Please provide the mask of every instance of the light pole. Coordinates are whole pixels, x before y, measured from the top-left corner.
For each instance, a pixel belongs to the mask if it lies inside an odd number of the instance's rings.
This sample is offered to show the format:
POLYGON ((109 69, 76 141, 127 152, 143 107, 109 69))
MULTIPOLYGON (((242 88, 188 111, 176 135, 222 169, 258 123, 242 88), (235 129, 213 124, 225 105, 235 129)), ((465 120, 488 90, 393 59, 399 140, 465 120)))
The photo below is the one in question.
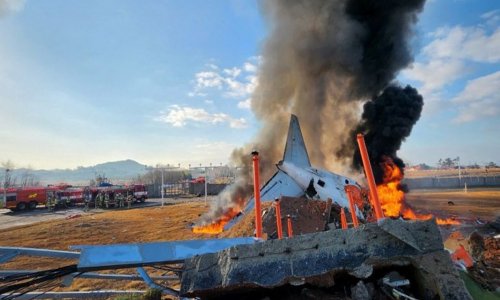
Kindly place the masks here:
MULTIPOLYGON (((159 164, 157 164, 156 167, 152 167, 149 169, 154 170, 160 170, 161 172, 161 190, 160 190, 162 206, 164 206, 165 191, 164 190, 165 186, 164 179, 164 171, 167 170, 171 170, 180 168, 180 163, 177 168, 175 165, 170 166, 170 164, 166 164, 168 165, 166 166, 159 164)), ((156 175, 154 175, 154 178, 156 178, 156 175)), ((156 182, 156 179, 153 180, 156 182)))
POLYGON ((161 196, 162 206, 164 206, 164 168, 162 168, 161 171, 161 196))
MULTIPOLYGON (((211 162, 209 166, 202 166, 201 162, 199 165, 199 167, 193 167, 192 169, 197 169, 201 171, 202 170, 204 170, 204 189, 205 201, 205 205, 207 205, 208 189, 208 181, 209 177, 208 174, 208 170, 212 168, 212 164, 211 162)), ((189 165, 190 170, 191 170, 191 165, 189 165)))
POLYGON ((207 204, 207 199, 208 191, 207 193, 208 181, 208 169, 209 168, 205 167, 205 178, 204 182, 205 188, 205 207, 207 204))

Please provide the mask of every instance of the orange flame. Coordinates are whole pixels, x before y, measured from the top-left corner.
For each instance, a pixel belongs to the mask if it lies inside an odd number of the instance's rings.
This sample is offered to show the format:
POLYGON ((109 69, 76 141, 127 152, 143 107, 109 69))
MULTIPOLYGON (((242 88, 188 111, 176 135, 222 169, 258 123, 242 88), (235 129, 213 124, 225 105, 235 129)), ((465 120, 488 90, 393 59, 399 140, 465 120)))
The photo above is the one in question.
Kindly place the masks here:
POLYGON ((239 213, 239 210, 238 210, 234 208, 229 208, 223 215, 216 220, 211 223, 203 225, 197 226, 193 226, 192 231, 194 232, 192 233, 203 234, 217 234, 222 233, 225 225, 228 222, 239 213))
MULTIPOLYGON (((405 194, 401 187, 401 182, 404 177, 399 167, 395 164, 391 158, 387 157, 381 164, 384 171, 383 179, 383 183, 377 186, 377 190, 382 209, 386 217, 402 217, 405 219, 412 219, 427 220, 432 218, 433 214, 418 214, 405 202, 405 194)), ((436 218, 437 225, 458 225, 460 222, 451 218, 444 219, 440 218, 436 218)))

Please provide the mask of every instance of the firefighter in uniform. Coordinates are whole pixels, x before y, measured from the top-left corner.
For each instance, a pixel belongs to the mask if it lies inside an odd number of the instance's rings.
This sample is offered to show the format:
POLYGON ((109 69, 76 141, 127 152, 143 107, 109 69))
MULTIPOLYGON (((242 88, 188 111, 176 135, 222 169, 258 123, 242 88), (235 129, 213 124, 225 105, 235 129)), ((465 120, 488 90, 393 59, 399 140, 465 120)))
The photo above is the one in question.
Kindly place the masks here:
POLYGON ((47 198, 46 205, 49 211, 53 211, 55 206, 55 203, 54 192, 48 192, 47 194, 47 198))
POLYGON ((127 191, 127 196, 126 200, 128 209, 132 208, 131 207, 132 202, 133 200, 133 196, 128 192, 127 191))
POLYGON ((84 197, 84 202, 85 204, 84 211, 87 212, 89 211, 90 193, 87 192, 84 197))
POLYGON ((101 206, 102 199, 103 195, 102 197, 102 192, 99 192, 96 197, 95 200, 95 207, 96 209, 101 206))
POLYGON ((110 196, 109 193, 105 193, 104 198, 104 205, 106 208, 110 208, 109 207, 110 196))
POLYGON ((124 198, 122 194, 120 193, 118 193, 115 198, 118 203, 119 208, 123 208, 124 204, 124 198))

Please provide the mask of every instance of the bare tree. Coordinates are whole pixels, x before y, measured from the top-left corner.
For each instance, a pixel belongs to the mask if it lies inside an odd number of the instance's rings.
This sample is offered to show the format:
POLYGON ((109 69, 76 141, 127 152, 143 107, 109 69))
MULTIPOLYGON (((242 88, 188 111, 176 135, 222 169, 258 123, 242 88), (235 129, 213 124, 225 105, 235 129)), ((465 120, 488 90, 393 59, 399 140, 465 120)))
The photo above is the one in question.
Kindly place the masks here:
POLYGON ((20 184, 22 187, 33 186, 38 186, 39 184, 39 182, 36 176, 32 173, 31 174, 31 169, 27 169, 21 174, 20 179, 20 184))
POLYGON ((10 160, 6 160, 8 161, 5 161, 0 164, 4 170, 3 185, 3 187, 7 187, 6 188, 15 186, 16 182, 16 178, 12 175, 12 171, 14 168, 14 163, 10 160))

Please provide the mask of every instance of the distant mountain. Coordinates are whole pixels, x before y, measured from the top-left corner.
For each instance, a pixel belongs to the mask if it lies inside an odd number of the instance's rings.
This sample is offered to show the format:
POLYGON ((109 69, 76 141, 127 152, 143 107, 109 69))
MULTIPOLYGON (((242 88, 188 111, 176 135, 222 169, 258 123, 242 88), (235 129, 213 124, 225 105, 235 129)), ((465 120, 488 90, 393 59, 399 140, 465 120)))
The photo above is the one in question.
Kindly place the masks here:
MULTIPOLYGON (((112 183, 121 183, 129 180, 137 176, 146 173, 146 166, 133 160, 121 160, 123 161, 108 162, 88 167, 79 167, 75 169, 34 170, 22 168, 13 170, 11 174, 14 179, 15 176, 18 185, 24 176, 25 178, 27 173, 35 176, 35 180, 44 185, 62 183, 62 182, 72 184, 87 184, 98 175, 104 176, 109 179, 112 183)), ((0 178, 3 180, 4 169, 0 168, 0 178)))

